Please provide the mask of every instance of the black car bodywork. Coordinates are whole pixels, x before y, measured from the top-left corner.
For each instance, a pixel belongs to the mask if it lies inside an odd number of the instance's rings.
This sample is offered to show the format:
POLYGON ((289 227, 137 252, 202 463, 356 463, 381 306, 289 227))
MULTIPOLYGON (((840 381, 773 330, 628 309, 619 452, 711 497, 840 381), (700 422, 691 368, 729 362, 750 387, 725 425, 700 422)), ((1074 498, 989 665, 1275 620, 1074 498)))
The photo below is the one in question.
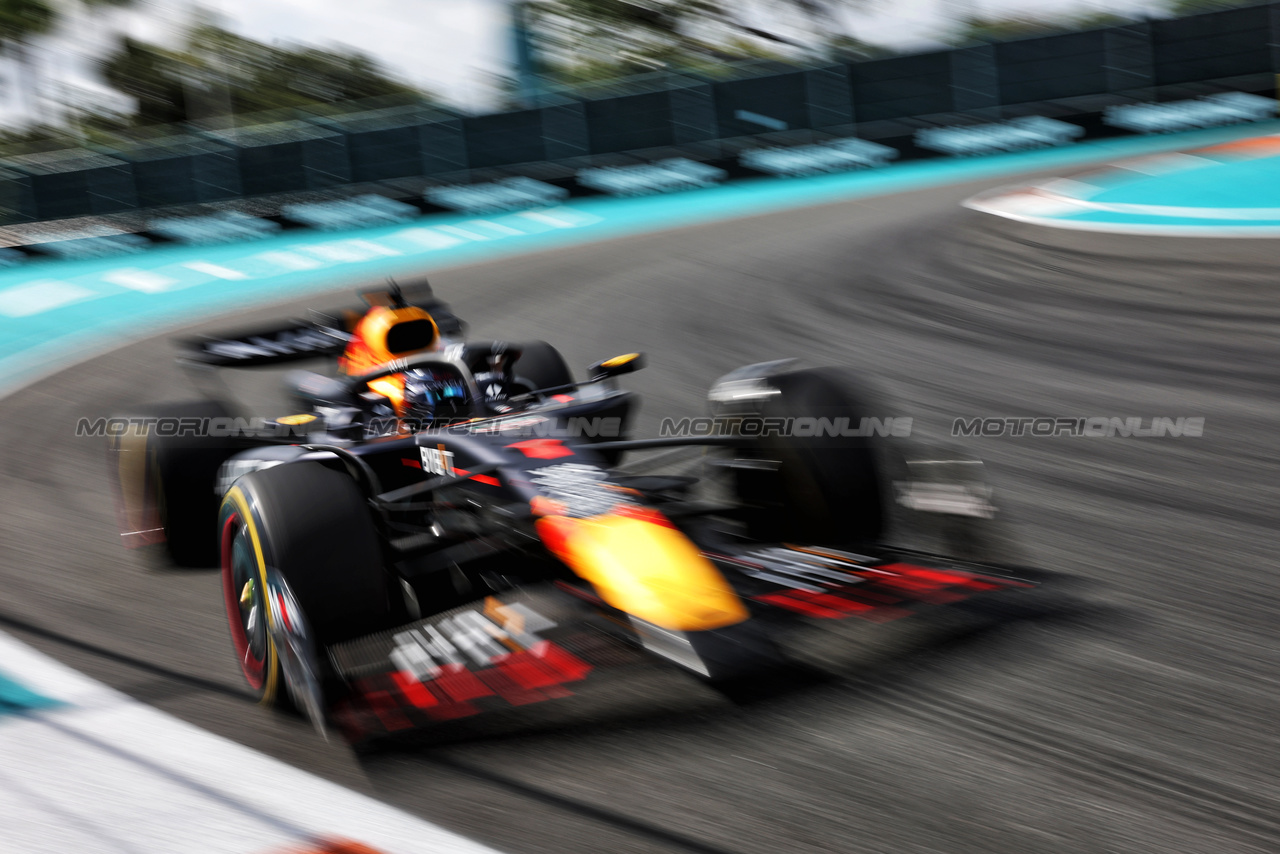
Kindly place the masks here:
MULTIPOLYGON (((887 547, 882 541, 889 494, 875 435, 718 434, 634 440, 628 433, 636 398, 617 379, 644 363, 637 353, 594 364, 585 381, 573 381, 544 345, 456 341, 355 376, 302 375, 290 379, 290 390, 305 412, 274 423, 280 434, 250 439, 134 437, 114 444, 122 494, 148 494, 141 516, 181 554, 214 556, 221 567, 230 632, 246 678, 265 704, 293 702, 323 730, 335 724, 353 739, 566 696, 576 685, 622 661, 658 659, 715 684, 732 682, 786 662, 777 641, 790 623, 854 619, 881 623, 985 593, 1034 586, 1027 571, 887 547), (389 427, 363 394, 371 379, 417 371, 466 390, 447 414, 433 422, 389 427), (622 461, 693 448, 690 472, 637 473, 622 461), (506 370, 503 394, 487 397, 476 378, 497 362, 506 370), (520 372, 526 349, 537 353, 535 377, 520 372)), ((718 380, 709 393, 713 414, 752 418, 841 417, 858 424, 864 407, 844 372, 772 362, 744 367, 718 380)), ((205 367, 258 366, 340 352, 343 329, 329 318, 183 343, 187 358, 205 367)), ((988 512, 983 499, 962 491, 940 512, 974 516, 988 512)), ((422 303, 456 335, 463 327, 433 298, 422 303)))

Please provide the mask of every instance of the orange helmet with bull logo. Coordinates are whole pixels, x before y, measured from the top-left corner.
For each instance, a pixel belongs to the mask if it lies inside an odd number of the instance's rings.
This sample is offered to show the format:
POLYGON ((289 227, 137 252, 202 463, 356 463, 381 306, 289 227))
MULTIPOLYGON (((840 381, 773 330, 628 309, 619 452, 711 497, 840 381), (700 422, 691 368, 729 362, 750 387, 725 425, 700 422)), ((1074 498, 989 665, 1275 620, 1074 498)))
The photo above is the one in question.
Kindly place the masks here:
MULTIPOLYGON (((347 375, 357 375, 374 369, 395 359, 431 350, 437 346, 440 338, 439 328, 428 312, 405 301, 398 285, 392 280, 387 291, 363 294, 370 307, 354 326, 351 338, 338 362, 339 369, 347 375)), ((403 374, 393 374, 368 383, 370 390, 387 397, 399 415, 404 415, 405 381, 403 374)))

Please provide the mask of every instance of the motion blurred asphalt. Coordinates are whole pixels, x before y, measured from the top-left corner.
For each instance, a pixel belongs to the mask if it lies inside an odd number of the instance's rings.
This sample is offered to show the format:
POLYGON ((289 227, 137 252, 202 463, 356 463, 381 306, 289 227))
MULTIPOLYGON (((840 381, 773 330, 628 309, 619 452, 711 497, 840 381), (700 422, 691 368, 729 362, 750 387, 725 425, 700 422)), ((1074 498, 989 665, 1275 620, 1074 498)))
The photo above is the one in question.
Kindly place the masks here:
MULTIPOLYGON (((1274 241, 1169 240, 1041 231, 958 209, 959 201, 988 185, 975 183, 616 240, 433 273, 433 284, 480 337, 552 340, 576 366, 635 349, 650 353, 650 368, 626 381, 645 396, 641 436, 663 416, 701 415, 707 384, 741 363, 785 356, 858 368, 893 400, 891 415, 913 416, 917 438, 943 440, 985 459, 1022 561, 1074 578, 1002 606, 924 617, 891 626, 844 626, 801 645, 805 679, 738 706, 676 675, 655 671, 578 700, 453 727, 404 746, 360 753, 319 739, 303 721, 258 710, 244 697, 224 621, 216 572, 171 570, 158 559, 119 548, 101 441, 73 438, 75 420, 194 395, 166 338, 125 347, 9 397, 0 426, 4 478, 0 482, 0 627, 95 677, 185 719, 511 852, 1197 852, 1262 852, 1280 849, 1275 712, 1280 695, 1273 522, 1280 514, 1275 460, 1277 315, 1274 241), (947 438, 956 416, 1205 416, 1203 438, 947 438)), ((254 312, 250 322, 348 302, 357 282, 337 295, 254 312)), ((250 398, 264 397, 265 378, 246 381, 250 398)))

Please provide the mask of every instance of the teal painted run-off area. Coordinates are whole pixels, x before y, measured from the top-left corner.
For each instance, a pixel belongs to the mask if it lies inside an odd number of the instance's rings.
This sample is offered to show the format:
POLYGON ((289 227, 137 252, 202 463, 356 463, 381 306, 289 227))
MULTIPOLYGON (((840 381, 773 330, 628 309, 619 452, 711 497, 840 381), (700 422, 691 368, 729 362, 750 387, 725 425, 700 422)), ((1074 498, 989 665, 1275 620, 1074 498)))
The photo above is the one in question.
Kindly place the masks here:
POLYGON ((1099 222, 1164 224, 1172 225, 1280 227, 1280 149, 1275 156, 1234 160, 1224 160, 1198 155, 1170 164, 1172 171, 1150 176, 1117 170, 1114 178, 1104 183, 1101 191, 1088 197, 1091 202, 1110 207, 1077 215, 1076 219, 1099 222), (1147 210, 1135 211, 1128 206, 1144 206, 1147 210))
POLYGON ((916 161, 874 170, 789 179, 762 178, 661 196, 579 199, 556 208, 481 216, 442 215, 424 217, 411 223, 349 232, 288 232, 265 240, 212 247, 165 246, 137 254, 78 261, 35 261, 0 271, 0 394, 120 343, 211 316, 387 276, 431 271, 478 261, 709 222, 1055 168, 1067 169, 1137 156, 1217 144, 1280 130, 1280 121, 1252 125, 1150 137, 1126 137, 1057 148, 964 159, 916 161))
POLYGON ((1126 163, 1122 167, 1012 191, 985 194, 970 205, 995 214, 1054 227, 1154 235, 1212 237, 1280 237, 1280 136, 1258 135, 1248 139, 1180 153, 1161 155, 1126 163))
POLYGON ((1200 163, 1192 163, 1177 171, 1153 175, 1146 175, 1117 171, 1118 177, 1090 198, 1096 202, 1221 209, 1274 209, 1280 206, 1280 150, 1275 157, 1223 162, 1196 156, 1200 163))
POLYGON ((63 705, 58 701, 45 697, 8 678, 4 673, 0 671, 0 717, 63 705))

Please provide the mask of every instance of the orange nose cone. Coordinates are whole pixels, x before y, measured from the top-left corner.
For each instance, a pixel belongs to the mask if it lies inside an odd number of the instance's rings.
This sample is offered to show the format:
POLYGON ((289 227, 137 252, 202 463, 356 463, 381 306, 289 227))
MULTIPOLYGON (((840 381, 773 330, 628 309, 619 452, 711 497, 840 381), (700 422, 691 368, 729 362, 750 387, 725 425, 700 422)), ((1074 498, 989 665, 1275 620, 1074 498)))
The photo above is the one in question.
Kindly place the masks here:
POLYGON ((608 604, 640 619, 673 631, 699 631, 715 629, 741 622, 749 617, 746 608, 721 574, 700 552, 696 546, 657 511, 640 513, 618 512, 581 519, 550 515, 536 521, 537 530, 547 548, 582 578, 591 583, 608 604))

